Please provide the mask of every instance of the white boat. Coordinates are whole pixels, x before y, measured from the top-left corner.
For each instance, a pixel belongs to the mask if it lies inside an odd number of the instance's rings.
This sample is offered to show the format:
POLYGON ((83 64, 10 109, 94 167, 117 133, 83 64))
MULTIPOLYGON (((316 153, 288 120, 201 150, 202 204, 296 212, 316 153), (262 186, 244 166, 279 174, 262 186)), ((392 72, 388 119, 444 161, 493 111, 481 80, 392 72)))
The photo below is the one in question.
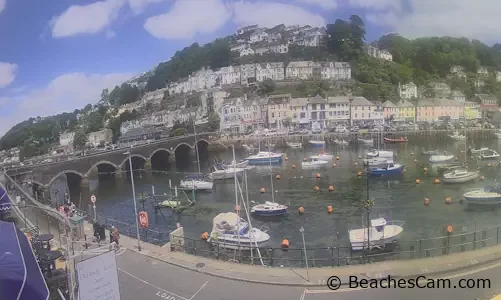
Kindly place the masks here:
POLYGON ((283 153, 277 153, 266 151, 261 151, 256 154, 248 157, 244 160, 247 160, 249 164, 267 164, 271 162, 272 163, 281 163, 283 157, 283 153))
POLYGON ((465 168, 459 168, 461 169, 456 169, 450 172, 444 173, 443 176, 443 182, 446 183, 463 183, 475 180, 479 177, 479 172, 477 171, 469 171, 465 168))
POLYGON ((495 151, 490 149, 486 151, 480 153, 479 158, 481 160, 496 160, 501 156, 495 151))
POLYGON ((371 149, 373 150, 368 151, 366 155, 369 158, 379 157, 380 158, 388 158, 393 159, 394 157, 394 152, 392 151, 380 151, 375 149, 371 149))
POLYGON ((333 159, 333 155, 326 153, 321 153, 317 155, 314 155, 310 156, 311 159, 325 161, 331 161, 333 159))
POLYGON ((359 251, 365 249, 384 248, 385 245, 398 241, 400 235, 403 231, 402 225, 405 223, 401 221, 387 222, 384 218, 372 219, 370 229, 365 228, 349 230, 349 237, 351 245, 353 251, 359 251))
POLYGON ((445 151, 435 150, 425 150, 423 147, 423 155, 438 155, 442 153, 445 154, 445 151))
POLYGON ((255 228, 250 228, 249 223, 234 213, 230 212, 228 213, 222 213, 216 216, 213 220, 213 226, 209 240, 213 245, 222 249, 249 250, 264 247, 271 237, 265 232, 255 228))
POLYGON ((291 148, 296 149, 302 148, 303 144, 302 146, 302 143, 287 142, 287 146, 291 148))
POLYGON ((371 139, 366 139, 358 138, 358 142, 365 145, 373 145, 373 140, 371 139))
POLYGON ((496 138, 500 139, 501 137, 501 132, 495 132, 494 134, 496 138))
POLYGON ((241 161, 236 163, 232 162, 231 166, 235 165, 236 168, 245 168, 247 167, 249 163, 248 160, 241 160, 241 161))
POLYGON ((208 181, 204 180, 202 176, 200 175, 190 175, 181 180, 180 185, 181 188, 192 190, 203 190, 208 191, 213 189, 213 182, 208 181))
POLYGON ((309 143, 310 145, 315 146, 323 146, 325 145, 325 141, 321 140, 310 140, 309 143))
POLYGON ((345 146, 349 145, 349 142, 344 140, 339 140, 335 139, 334 142, 336 145, 345 146))
POLYGON ((473 149, 470 148, 469 151, 471 154, 478 154, 482 152, 487 151, 490 149, 486 147, 481 147, 483 148, 473 149))
POLYGON ((329 161, 323 160, 314 159, 310 157, 311 158, 307 160, 302 162, 302 168, 305 169, 311 169, 323 167, 327 165, 329 161))
POLYGON ((431 155, 429 159, 429 162, 432 163, 437 163, 453 161, 455 158, 455 156, 453 155, 431 155))
POLYGON ((242 147, 245 151, 249 151, 247 152, 253 151, 255 150, 254 146, 245 144, 243 144, 242 147))
POLYGON ((285 205, 280 204, 273 202, 267 201, 263 204, 258 204, 252 207, 251 209, 251 213, 255 215, 262 216, 270 217, 275 216, 281 216, 287 214, 287 209, 289 208, 285 205))
POLYGON ((363 164, 366 166, 373 167, 382 166, 386 166, 387 162, 389 158, 383 157, 375 157, 373 158, 365 159, 363 160, 363 164))
POLYGON ((211 167, 211 172, 209 175, 209 179, 214 180, 218 180, 229 179, 234 178, 235 174, 236 176, 240 176, 243 174, 244 168, 239 168, 231 166, 227 166, 227 165, 220 163, 222 164, 216 164, 211 167))
POLYGON ((458 133, 460 132, 456 131, 451 135, 449 135, 449 137, 457 141, 462 141, 466 140, 466 136, 460 134, 458 133))

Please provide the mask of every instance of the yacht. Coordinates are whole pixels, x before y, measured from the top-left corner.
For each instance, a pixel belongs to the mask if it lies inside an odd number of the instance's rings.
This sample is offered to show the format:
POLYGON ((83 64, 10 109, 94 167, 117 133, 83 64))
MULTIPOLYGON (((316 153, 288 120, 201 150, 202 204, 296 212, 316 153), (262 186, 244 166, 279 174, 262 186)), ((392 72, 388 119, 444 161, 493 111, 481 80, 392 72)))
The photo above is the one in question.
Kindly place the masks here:
POLYGON ((475 180, 479 177, 479 172, 477 171, 469 171, 465 168, 460 168, 443 174, 443 182, 446 183, 463 183, 475 180))
POLYGON ((249 164, 267 164, 271 162, 272 163, 281 163, 283 158, 283 154, 281 153, 268 152, 264 151, 261 151, 256 154, 248 157, 244 160, 247 160, 249 164))
POLYGON ((263 204, 258 204, 254 206, 251 208, 251 212, 253 215, 262 216, 266 216, 270 217, 275 216, 281 216, 287 214, 287 209, 289 208, 285 205, 284 205, 270 201, 267 201, 263 204))
POLYGON ((500 156, 496 151, 489 149, 489 150, 481 152, 479 156, 479 159, 482 160, 497 160, 500 156))
POLYGON ((302 146, 302 143, 287 142, 287 146, 291 148, 296 149, 302 148, 303 144, 302 146))
POLYGON ((228 166, 224 164, 220 163, 221 164, 216 164, 211 167, 211 172, 209 175, 209 179, 214 180, 218 180, 229 179, 234 178, 235 174, 237 176, 241 176, 243 173, 244 169, 231 166, 228 166))
POLYGON ((357 251, 363 250, 369 247, 369 249, 380 248, 384 248, 385 244, 390 244, 398 240, 400 235, 403 231, 403 227, 404 222, 400 221, 387 222, 385 218, 379 218, 377 219, 373 219, 369 222, 371 223, 370 228, 365 228, 349 230, 349 237, 352 250, 357 251))
POLYGON ((382 157, 373 157, 375 158, 363 159, 363 164, 366 166, 373 167, 384 166, 387 164, 388 158, 382 157))
POLYGON ((193 174, 195 175, 189 175, 184 178, 180 183, 180 187, 185 189, 194 190, 204 190, 208 191, 213 189, 213 182, 208 181, 204 180, 203 176, 198 174, 193 174))
POLYGON ((392 159, 394 156, 394 152, 392 151, 380 151, 376 149, 371 149, 373 150, 369 150, 366 155, 369 158, 373 158, 377 157, 384 158, 388 158, 392 159))
POLYGON ((431 155, 429 159, 429 162, 432 163, 436 163, 449 162, 454 160, 455 158, 455 156, 453 155, 431 155))

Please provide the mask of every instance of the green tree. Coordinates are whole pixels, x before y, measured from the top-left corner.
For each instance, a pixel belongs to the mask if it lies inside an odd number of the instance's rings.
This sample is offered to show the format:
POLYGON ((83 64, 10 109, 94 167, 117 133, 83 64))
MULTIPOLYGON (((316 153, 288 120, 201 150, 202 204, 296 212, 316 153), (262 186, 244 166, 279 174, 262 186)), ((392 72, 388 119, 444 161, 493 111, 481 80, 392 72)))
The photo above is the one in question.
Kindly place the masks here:
POLYGON ((273 80, 269 79, 265 79, 260 85, 260 89, 262 90, 264 94, 269 94, 273 92, 276 88, 276 84, 273 80))
POLYGON ((76 131, 74 136, 73 145, 74 149, 80 150, 81 149, 84 147, 87 141, 87 136, 84 131, 78 130, 80 131, 76 131))
POLYGON ((185 134, 186 130, 185 128, 177 128, 175 131, 175 136, 181 136, 185 134))
POLYGON ((220 126, 220 118, 218 114, 217 113, 213 113, 209 115, 208 120, 208 126, 210 131, 215 132, 219 130, 220 126))

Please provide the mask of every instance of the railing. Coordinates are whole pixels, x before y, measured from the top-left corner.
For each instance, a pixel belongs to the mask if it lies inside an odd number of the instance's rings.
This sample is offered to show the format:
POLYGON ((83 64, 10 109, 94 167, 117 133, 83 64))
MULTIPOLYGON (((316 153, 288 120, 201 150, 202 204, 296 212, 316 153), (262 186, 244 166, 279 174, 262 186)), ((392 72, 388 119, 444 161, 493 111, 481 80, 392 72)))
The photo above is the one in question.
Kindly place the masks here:
MULTIPOLYGON (((351 247, 340 245, 326 247, 306 248, 307 261, 310 267, 336 266, 364 264, 392 260, 400 260, 433 257, 474 250, 492 246, 498 245, 501 238, 501 227, 491 229, 459 234, 452 234, 434 238, 395 242, 382 247, 382 249, 372 249, 368 251, 352 252, 351 247)), ((225 250, 223 245, 211 244, 205 241, 184 237, 184 244, 171 242, 171 247, 178 249, 183 249, 185 253, 218 259, 225 261, 237 261, 241 263, 259 263, 259 259, 254 249, 252 259, 249 250, 225 250)), ((295 267, 306 267, 305 252, 304 248, 264 248, 259 249, 265 265, 272 266, 295 267)))

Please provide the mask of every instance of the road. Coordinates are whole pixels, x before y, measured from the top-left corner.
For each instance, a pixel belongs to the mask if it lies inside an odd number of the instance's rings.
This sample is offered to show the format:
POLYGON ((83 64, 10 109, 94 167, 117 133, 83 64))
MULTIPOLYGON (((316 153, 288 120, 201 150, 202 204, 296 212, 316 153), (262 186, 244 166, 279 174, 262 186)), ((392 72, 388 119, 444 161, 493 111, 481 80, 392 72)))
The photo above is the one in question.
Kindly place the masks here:
MULTIPOLYGON (((351 289, 343 287, 336 291, 332 291, 327 288, 312 288, 279 286, 241 282, 211 276, 173 266, 158 260, 152 259, 132 251, 126 250, 117 255, 121 300, 135 300, 139 299, 150 300, 233 300, 278 299, 320 300, 335 299, 344 300, 355 299, 373 299, 377 300, 400 299, 412 300, 435 299, 466 300, 483 299, 489 300, 495 295, 501 293, 501 263, 495 264, 478 269, 442 277, 440 279, 449 279, 451 288, 390 288, 383 288, 351 289), (490 279, 490 288, 459 289, 458 284, 461 279, 490 279)), ((334 276, 336 269, 332 269, 334 276)))

